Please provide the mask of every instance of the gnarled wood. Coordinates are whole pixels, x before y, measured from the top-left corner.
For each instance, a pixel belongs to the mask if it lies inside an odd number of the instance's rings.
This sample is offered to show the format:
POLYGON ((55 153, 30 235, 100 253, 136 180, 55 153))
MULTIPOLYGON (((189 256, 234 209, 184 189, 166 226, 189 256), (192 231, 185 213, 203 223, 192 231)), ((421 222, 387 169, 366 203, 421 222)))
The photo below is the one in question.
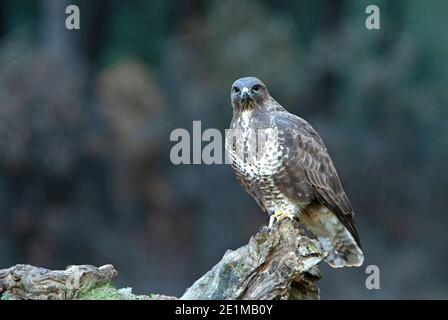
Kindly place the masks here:
POLYGON ((54 271, 27 265, 17 265, 8 269, 0 270, 0 293, 6 292, 9 299, 57 300, 67 300, 76 299, 80 293, 86 292, 92 289, 110 282, 119 274, 112 265, 106 265, 98 268, 90 265, 74 266, 67 267, 66 270, 54 271))
POLYGON ((192 285, 180 299, 229 299, 233 300, 246 299, 319 299, 319 291, 315 284, 320 277, 320 273, 316 265, 323 260, 325 256, 319 243, 304 236, 301 230, 297 228, 297 223, 283 220, 271 229, 265 227, 258 233, 251 238, 248 244, 234 251, 228 251, 216 266, 192 285))
MULTIPOLYGON (((319 291, 315 283, 321 277, 317 264, 324 259, 325 255, 318 241, 307 238, 298 227, 297 222, 288 220, 283 220, 271 229, 264 227, 250 239, 249 243, 234 251, 226 252, 222 260, 188 289, 180 299, 229 299, 233 300, 248 299, 319 299, 319 291)), ((54 299, 63 300, 79 298, 82 294, 106 284, 115 278, 118 274, 112 265, 108 265, 98 268, 86 265, 68 267, 62 271, 53 271, 26 265, 18 265, 8 269, 0 270, 0 296, 4 291, 10 299, 54 299)), ((110 299, 149 299, 164 300, 177 298, 160 295, 144 296, 135 296, 130 293, 123 295, 119 290, 110 299)), ((108 295, 99 295, 100 299, 109 299, 108 295)))

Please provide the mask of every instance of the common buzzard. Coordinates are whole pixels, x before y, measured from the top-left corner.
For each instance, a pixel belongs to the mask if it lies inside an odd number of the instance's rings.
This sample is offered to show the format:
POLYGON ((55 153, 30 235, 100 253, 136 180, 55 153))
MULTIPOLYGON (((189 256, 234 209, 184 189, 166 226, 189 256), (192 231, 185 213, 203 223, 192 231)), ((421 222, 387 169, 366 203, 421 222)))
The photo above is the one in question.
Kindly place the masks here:
POLYGON ((333 267, 360 266, 364 259, 359 237, 354 225, 354 213, 348 197, 344 191, 333 163, 321 138, 311 125, 303 119, 288 112, 275 100, 271 97, 265 85, 256 77, 245 77, 234 82, 231 89, 231 101, 233 109, 233 117, 226 138, 226 151, 239 183, 255 199, 258 204, 270 217, 270 227, 275 221, 285 217, 296 218, 318 238, 328 255, 326 261, 333 267))

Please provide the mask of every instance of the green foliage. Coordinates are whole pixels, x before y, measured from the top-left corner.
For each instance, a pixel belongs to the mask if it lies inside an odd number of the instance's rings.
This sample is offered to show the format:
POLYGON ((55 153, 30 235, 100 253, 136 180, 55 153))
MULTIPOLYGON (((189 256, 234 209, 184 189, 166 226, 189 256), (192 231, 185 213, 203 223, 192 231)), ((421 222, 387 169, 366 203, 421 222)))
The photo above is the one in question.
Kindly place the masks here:
POLYGON ((0 301, 4 301, 9 300, 8 294, 4 293, 6 294, 2 294, 0 297, 0 301))
POLYGON ((77 300, 146 300, 151 299, 151 296, 138 296, 133 294, 130 288, 119 289, 115 289, 111 284, 107 284, 103 286, 93 289, 88 292, 81 295, 77 300))

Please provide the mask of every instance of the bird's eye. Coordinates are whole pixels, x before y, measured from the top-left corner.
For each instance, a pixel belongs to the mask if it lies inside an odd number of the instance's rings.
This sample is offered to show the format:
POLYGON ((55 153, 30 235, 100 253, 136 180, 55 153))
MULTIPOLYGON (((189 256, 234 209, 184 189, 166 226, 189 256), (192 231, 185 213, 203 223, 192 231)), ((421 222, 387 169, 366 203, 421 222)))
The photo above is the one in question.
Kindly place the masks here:
POLYGON ((252 91, 254 92, 258 92, 260 89, 260 85, 256 84, 258 85, 253 86, 252 91))
POLYGON ((239 93, 240 91, 241 90, 237 87, 233 87, 233 91, 236 93, 239 93))

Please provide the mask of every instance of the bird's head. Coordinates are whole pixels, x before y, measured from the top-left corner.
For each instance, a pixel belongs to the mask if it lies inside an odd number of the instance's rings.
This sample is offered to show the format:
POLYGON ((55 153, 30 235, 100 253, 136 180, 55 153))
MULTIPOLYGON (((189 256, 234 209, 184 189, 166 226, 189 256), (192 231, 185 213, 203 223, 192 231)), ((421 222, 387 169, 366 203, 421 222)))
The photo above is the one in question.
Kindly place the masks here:
POLYGON ((269 94, 266 87, 262 81, 257 78, 253 77, 246 77, 236 80, 233 84, 231 90, 231 98, 232 106, 235 112, 240 112, 248 110, 252 110, 257 107, 262 108, 265 102, 269 98, 269 94))

